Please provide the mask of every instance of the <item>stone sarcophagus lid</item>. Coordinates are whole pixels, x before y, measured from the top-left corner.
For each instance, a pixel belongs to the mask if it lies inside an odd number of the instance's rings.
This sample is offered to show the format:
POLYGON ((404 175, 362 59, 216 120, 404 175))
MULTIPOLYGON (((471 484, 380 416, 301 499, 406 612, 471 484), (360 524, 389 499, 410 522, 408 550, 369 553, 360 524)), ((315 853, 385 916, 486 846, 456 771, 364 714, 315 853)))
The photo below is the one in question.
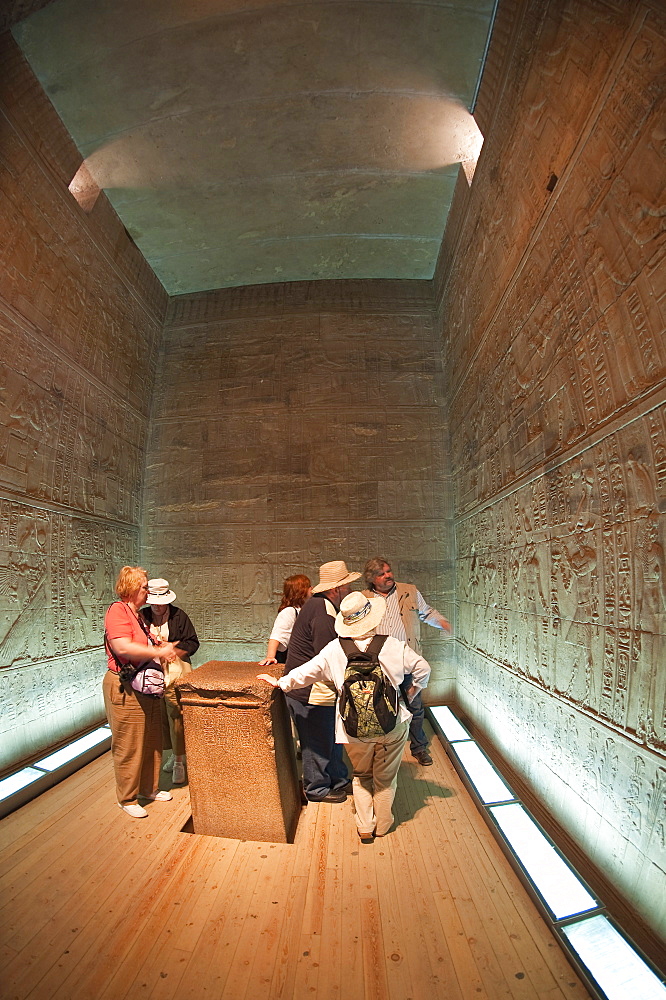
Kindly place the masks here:
POLYGON ((255 662, 210 661, 178 680, 176 687, 183 714, 193 828, 195 833, 237 839, 273 842, 293 842, 301 807, 301 799, 289 715, 284 696, 255 678, 261 668, 255 662))

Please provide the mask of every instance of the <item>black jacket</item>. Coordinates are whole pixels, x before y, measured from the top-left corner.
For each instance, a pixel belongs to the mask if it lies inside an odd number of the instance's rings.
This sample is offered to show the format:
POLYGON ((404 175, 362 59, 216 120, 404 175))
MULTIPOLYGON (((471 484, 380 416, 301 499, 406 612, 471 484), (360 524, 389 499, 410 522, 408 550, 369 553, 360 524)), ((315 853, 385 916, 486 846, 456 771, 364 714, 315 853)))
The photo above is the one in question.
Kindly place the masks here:
MULTIPOLYGON (((323 594, 315 594, 304 604, 295 621, 288 645, 284 675, 308 661, 325 647, 331 640, 336 638, 335 620, 326 610, 325 598, 323 594)), ((312 685, 289 692, 287 696, 307 704, 312 685)))
MULTIPOLYGON (((181 657, 189 663, 190 658, 198 649, 200 644, 196 632, 188 615, 181 609, 170 603, 168 616, 169 632, 169 640, 184 650, 187 655, 181 657)), ((141 609, 141 615, 150 626, 153 621, 152 608, 150 604, 141 609)))

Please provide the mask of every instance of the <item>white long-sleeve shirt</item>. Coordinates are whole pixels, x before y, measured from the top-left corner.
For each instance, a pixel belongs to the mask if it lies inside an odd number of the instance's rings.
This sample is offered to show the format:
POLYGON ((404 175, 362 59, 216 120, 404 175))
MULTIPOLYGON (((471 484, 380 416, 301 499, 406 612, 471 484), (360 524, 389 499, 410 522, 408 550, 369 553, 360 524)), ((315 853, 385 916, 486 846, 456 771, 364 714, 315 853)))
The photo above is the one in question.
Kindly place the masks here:
MULTIPOLYGON (((339 693, 343 687, 347 658, 337 637, 329 643, 312 659, 279 679, 279 687, 286 692, 318 682, 332 684, 339 693)), ((426 660, 401 641, 388 636, 379 654, 379 660, 385 675, 397 691, 406 674, 412 674, 412 685, 419 690, 426 688, 430 674, 430 667, 426 660)), ((360 742, 347 734, 336 705, 336 743, 360 742)), ((399 698, 399 723, 411 719, 411 715, 402 698, 399 698)), ((373 637, 355 640, 360 650, 365 650, 373 637)))

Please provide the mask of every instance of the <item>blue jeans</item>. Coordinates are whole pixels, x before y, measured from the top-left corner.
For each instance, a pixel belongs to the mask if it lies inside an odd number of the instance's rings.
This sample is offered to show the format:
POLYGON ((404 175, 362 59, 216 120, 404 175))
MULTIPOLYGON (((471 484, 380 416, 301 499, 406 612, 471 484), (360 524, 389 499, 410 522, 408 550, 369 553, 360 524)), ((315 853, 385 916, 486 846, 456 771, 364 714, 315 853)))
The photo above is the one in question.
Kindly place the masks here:
POLYGON ((302 758, 303 781, 306 798, 311 801, 321 801, 330 791, 340 791, 348 782, 349 778, 347 768, 342 757, 342 746, 335 743, 335 706, 307 705, 287 696, 287 702, 299 736, 302 758))
MULTIPOLYGON (((410 709, 413 713, 409 728, 410 750, 413 756, 428 749, 429 744, 423 726, 425 714, 425 709, 422 703, 422 698, 420 690, 409 705, 410 709)), ((400 687, 404 690, 411 686, 412 680, 411 675, 406 675, 403 683, 400 687)))

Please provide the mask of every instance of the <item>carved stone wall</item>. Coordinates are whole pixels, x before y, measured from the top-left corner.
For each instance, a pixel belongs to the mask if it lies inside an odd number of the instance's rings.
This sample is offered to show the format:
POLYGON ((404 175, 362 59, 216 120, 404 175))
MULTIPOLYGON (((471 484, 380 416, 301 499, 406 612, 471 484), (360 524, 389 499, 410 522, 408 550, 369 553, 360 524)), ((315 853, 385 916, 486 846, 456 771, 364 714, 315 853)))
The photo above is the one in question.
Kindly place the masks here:
POLYGON ((471 190, 459 185, 436 279, 451 383, 451 438, 457 544, 456 577, 460 657, 457 692, 460 704, 657 935, 666 936, 666 405, 666 373, 664 231, 666 22, 663 5, 605 0, 524 0, 517 8, 501 74, 493 67, 496 101, 482 100, 488 135, 471 190))
POLYGON ((103 611, 113 596, 113 584, 118 567, 137 560, 142 473, 156 351, 167 298, 102 195, 88 217, 69 193, 68 185, 80 163, 79 155, 8 33, 0 37, 3 82, 0 94, 2 236, 0 240, 0 704, 0 772, 102 718, 103 611))
MULTIPOLYGON (((143 562, 169 579, 205 642, 199 656, 238 660, 263 656, 285 576, 303 571, 316 583, 320 563, 343 558, 351 569, 361 570, 367 558, 380 552, 391 560, 400 580, 414 581, 433 605, 449 616, 452 604, 452 540, 441 354, 433 323, 430 285, 410 282, 323 282, 230 290, 172 299, 159 363, 146 477, 143 562)), ((451 678, 449 646, 427 627, 427 650, 439 670, 430 692, 447 693, 451 678)))

